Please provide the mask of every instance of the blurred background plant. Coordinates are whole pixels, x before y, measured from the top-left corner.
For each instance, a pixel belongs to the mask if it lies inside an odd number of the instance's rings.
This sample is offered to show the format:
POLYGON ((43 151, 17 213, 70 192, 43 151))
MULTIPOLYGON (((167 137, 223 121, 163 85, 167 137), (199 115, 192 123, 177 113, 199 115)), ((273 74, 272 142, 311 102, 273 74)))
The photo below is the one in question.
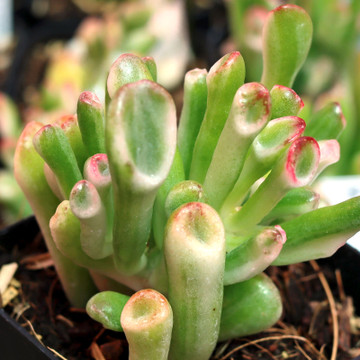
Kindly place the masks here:
POLYGON ((0 94, 0 132, 1 136, 0 147, 0 160, 3 166, 0 170, 0 193, 1 215, 0 223, 7 224, 12 223, 31 214, 32 211, 20 188, 16 182, 13 173, 13 161, 16 143, 22 131, 22 125, 18 111, 16 106, 10 98, 4 94, 0 94))
POLYGON ((132 52, 142 56, 146 54, 157 59, 162 66, 162 70, 158 73, 160 83, 167 88, 173 88, 178 85, 185 71, 190 55, 190 49, 187 39, 184 10, 181 0, 167 0, 151 1, 147 0, 131 1, 85 1, 73 1, 80 6, 83 11, 92 12, 82 20, 71 40, 64 42, 54 41, 48 44, 44 50, 47 55, 47 64, 39 91, 33 88, 25 102, 31 106, 26 116, 26 120, 39 119, 43 116, 47 118, 75 112, 76 106, 76 99, 82 90, 94 90, 99 94, 100 98, 104 98, 103 89, 107 69, 120 54, 126 52, 132 52))

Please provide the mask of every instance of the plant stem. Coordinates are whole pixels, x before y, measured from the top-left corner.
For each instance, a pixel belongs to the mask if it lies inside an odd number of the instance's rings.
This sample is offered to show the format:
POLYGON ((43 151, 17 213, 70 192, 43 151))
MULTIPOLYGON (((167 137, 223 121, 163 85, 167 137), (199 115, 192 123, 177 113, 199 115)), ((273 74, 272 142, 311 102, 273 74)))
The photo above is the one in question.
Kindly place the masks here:
POLYGON ((169 192, 174 185, 184 180, 185 178, 183 163, 178 148, 175 154, 174 159, 169 173, 163 184, 160 187, 156 195, 153 212, 153 219, 152 221, 153 233, 156 245, 159 250, 163 248, 164 235, 166 224, 168 217, 165 210, 165 204, 166 198, 169 192))

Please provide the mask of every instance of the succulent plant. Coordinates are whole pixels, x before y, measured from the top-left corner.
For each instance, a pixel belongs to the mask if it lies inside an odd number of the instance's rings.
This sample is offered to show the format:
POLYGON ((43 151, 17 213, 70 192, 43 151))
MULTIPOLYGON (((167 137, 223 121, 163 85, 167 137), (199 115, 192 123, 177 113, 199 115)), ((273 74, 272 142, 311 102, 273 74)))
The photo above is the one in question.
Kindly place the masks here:
POLYGON ((184 103, 178 130, 175 106, 170 94, 156 82, 156 65, 153 59, 123 53, 111 66, 106 85, 106 104, 102 104, 93 92, 84 92, 79 97, 76 116, 69 116, 47 126, 34 122, 27 125, 19 140, 15 157, 15 174, 33 209, 69 300, 76 306, 86 306, 89 315, 109 329, 124 332, 129 342, 130 359, 209 359, 217 341, 259 332, 275 323, 281 315, 282 307, 279 291, 264 271, 270 264, 285 265, 331 255, 360 229, 360 198, 354 198, 338 205, 319 208, 319 197, 311 188, 312 183, 322 170, 339 159, 339 147, 336 139, 344 124, 341 114, 330 109, 312 120, 308 126, 298 115, 304 103, 290 87, 309 49, 312 30, 311 20, 302 8, 284 5, 269 14, 265 39, 264 83, 244 83, 245 64, 239 51, 227 54, 212 66, 209 72, 197 69, 189 71, 185 77, 184 103), (289 34, 297 37, 297 46, 287 46, 289 34), (286 79, 288 87, 278 85, 278 79, 286 79))

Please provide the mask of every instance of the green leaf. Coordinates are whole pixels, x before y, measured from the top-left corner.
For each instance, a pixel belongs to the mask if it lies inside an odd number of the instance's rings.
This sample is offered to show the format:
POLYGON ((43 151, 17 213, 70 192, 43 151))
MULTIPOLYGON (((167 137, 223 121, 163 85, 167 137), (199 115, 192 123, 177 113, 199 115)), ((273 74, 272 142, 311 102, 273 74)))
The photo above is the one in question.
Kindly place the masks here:
POLYGON ((175 106, 171 97, 167 91, 159 85, 148 80, 143 80, 122 86, 110 104, 106 124, 106 143, 114 194, 114 230, 113 234, 114 254, 117 265, 121 271, 128 273, 135 273, 141 270, 145 265, 145 252, 148 239, 150 235, 152 212, 156 194, 159 188, 165 180, 171 168, 176 148, 176 117, 175 106))
POLYGON ((209 205, 194 202, 183 205, 172 214, 168 222, 164 245, 164 251, 169 281, 169 293, 168 297, 174 313, 174 325, 169 358, 177 360, 190 359, 207 360, 210 356, 217 343, 223 294, 223 276, 225 261, 225 236, 223 226, 217 213, 209 205))
POLYGON ((82 179, 82 175, 79 168, 75 155, 67 137, 62 129, 56 126, 50 125, 43 126, 34 136, 33 139, 34 148, 46 162, 55 174, 58 180, 63 194, 65 198, 69 197, 72 188, 76 182, 82 179))
POLYGON ((226 122, 215 149, 204 183, 204 189, 209 198, 209 204, 218 210, 236 182, 243 167, 246 156, 249 148, 254 139, 270 119, 271 105, 270 95, 267 89, 259 83, 254 82, 245 84, 239 88, 235 95, 229 116, 226 122))
POLYGON ((351 237, 360 230, 360 197, 355 197, 336 205, 320 208, 304 214, 296 218, 280 224, 287 234, 287 241, 278 257, 273 264, 276 265, 285 265, 320 258, 329 257, 351 237))
POLYGON ((274 119, 286 116, 297 116, 301 110, 304 106, 302 99, 297 95, 295 91, 291 89, 281 85, 274 85, 270 92, 272 105, 272 109, 271 118, 274 119))
POLYGON ((87 150, 87 157, 100 153, 105 153, 105 141, 104 118, 104 108, 100 101, 94 93, 87 91, 80 94, 77 105, 77 116, 83 142, 87 150))
POLYGON ((179 124, 178 135, 178 145, 181 156, 183 160, 186 178, 190 177, 189 176, 190 169, 195 142, 197 137, 205 114, 207 101, 207 86, 206 81, 207 71, 204 69, 195 69, 188 72, 185 77, 184 84, 184 100, 179 124))
POLYGON ((263 29, 263 72, 261 82, 269 89, 276 85, 282 85, 291 88, 296 76, 303 64, 307 56, 311 43, 313 29, 311 19, 305 10, 295 5, 287 4, 278 7, 269 13, 263 29))
POLYGON ((224 56, 212 66, 207 76, 207 86, 208 90, 207 101, 207 109, 197 138, 195 144, 192 161, 190 169, 190 179, 203 183, 217 143, 229 113, 234 96, 238 88, 244 83, 245 73, 245 67, 243 58, 239 52, 233 52, 224 56))
POLYGON ((173 315, 171 306, 165 297, 157 291, 150 289, 145 289, 139 291, 132 296, 126 304, 121 315, 121 324, 123 328, 129 344, 129 358, 135 360, 167 360, 169 351, 173 324, 173 315))
POLYGON ((282 313, 282 304, 280 294, 272 280, 264 274, 260 274, 249 280, 236 284, 224 287, 224 299, 221 319, 219 340, 223 341, 234 338, 257 333, 267 329, 277 322, 282 313))
POLYGON ((89 299, 86 306, 86 310, 89 316, 96 321, 100 322, 105 328, 115 331, 121 332, 123 329, 121 325, 120 318, 122 312, 125 305, 130 298, 129 296, 125 295, 112 291, 104 291, 94 295, 94 296, 89 299))

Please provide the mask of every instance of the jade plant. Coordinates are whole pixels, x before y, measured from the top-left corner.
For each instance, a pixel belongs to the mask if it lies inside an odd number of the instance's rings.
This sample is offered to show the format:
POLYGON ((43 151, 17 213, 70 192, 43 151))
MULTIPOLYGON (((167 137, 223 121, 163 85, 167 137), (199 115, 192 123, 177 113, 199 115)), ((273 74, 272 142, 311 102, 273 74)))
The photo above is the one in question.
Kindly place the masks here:
POLYGON ((154 58, 122 54, 110 68, 106 84, 106 99, 104 105, 94 93, 85 90, 78 99, 77 114, 64 117, 48 125, 32 122, 26 126, 16 147, 15 174, 35 213, 65 292, 73 306, 85 306, 89 315, 110 330, 124 331, 129 343, 130 359, 209 359, 217 342, 258 332, 274 324, 281 317, 282 307, 279 291, 264 271, 269 265, 284 265, 330 256, 360 229, 360 197, 333 206, 319 207, 320 198, 310 186, 322 170, 339 160, 339 145, 336 138, 345 126, 340 108, 313 119, 308 126, 298 115, 304 105, 301 99, 290 87, 306 56, 311 43, 312 25, 309 16, 299 7, 281 6, 269 14, 264 39, 264 73, 262 83, 244 83, 245 63, 237 50, 224 56, 207 71, 203 69, 189 70, 184 79, 184 101, 178 126, 175 106, 170 93, 156 82, 157 72, 154 58), (286 44, 290 32, 292 45, 286 44), (288 85, 277 85, 280 79, 288 85))

